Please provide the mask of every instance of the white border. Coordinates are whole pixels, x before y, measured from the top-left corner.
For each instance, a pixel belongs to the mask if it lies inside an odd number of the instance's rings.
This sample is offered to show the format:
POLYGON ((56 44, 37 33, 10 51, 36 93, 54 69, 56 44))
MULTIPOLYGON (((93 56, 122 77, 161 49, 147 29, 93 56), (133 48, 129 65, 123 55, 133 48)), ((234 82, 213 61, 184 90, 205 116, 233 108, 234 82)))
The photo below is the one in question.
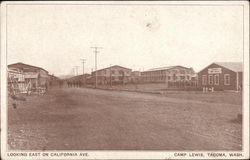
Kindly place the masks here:
MULTIPOLYGON (((6 9, 7 5, 12 4, 18 5, 25 4, 59 4, 63 4, 67 5, 72 4, 101 4, 105 5, 114 4, 142 4, 147 5, 152 4, 187 5, 241 5, 244 7, 244 48, 244 84, 243 88, 244 92, 243 99, 244 99, 243 116, 243 130, 244 128, 243 135, 244 135, 243 140, 244 141, 243 152, 238 152, 232 151, 227 152, 223 151, 218 151, 220 153, 241 153, 244 155, 241 157, 235 157, 232 159, 245 159, 249 158, 249 2, 245 1, 215 1, 211 2, 205 1, 172 1, 168 2, 158 1, 153 2, 145 1, 128 1, 130 2, 122 1, 119 2, 115 1, 106 1, 94 2, 90 1, 82 2, 78 1, 74 2, 64 1, 36 1, 38 2, 33 1, 29 2, 14 1, 12 2, 5 2, 1 3, 1 107, 1 159, 10 159, 7 155, 6 141, 5 137, 7 136, 6 115, 7 110, 6 107, 6 80, 7 74, 6 69, 6 30, 7 32, 6 23, 6 9)), ((173 151, 170 152, 166 151, 57 151, 43 152, 39 151, 42 156, 35 157, 11 157, 11 159, 169 159, 175 158, 180 159, 227 159, 224 157, 208 157, 206 153, 216 153, 217 151, 211 151, 207 152, 203 151, 173 151), (57 153, 66 153, 86 153, 89 155, 85 157, 76 156, 78 157, 66 157, 50 156, 47 158, 42 155, 46 153, 50 154, 57 153), (183 157, 176 157, 174 153, 202 153, 206 156, 193 158, 189 156, 183 157)), ((30 152, 25 151, 21 153, 31 153, 34 151, 30 152)), ((20 153, 20 151, 15 151, 15 153, 20 153)))

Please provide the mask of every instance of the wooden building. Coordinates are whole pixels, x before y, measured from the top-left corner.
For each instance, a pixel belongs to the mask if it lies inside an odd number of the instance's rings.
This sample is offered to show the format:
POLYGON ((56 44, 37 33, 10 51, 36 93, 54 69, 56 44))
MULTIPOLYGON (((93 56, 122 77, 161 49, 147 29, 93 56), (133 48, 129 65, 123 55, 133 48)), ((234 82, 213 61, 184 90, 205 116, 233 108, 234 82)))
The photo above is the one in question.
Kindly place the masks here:
POLYGON ((131 75, 130 82, 133 83, 140 83, 141 81, 141 72, 139 71, 133 71, 132 73, 131 71, 131 75))
POLYGON ((31 86, 35 88, 36 87, 40 86, 44 86, 48 84, 48 82, 50 79, 50 77, 48 73, 45 69, 38 67, 22 63, 16 63, 8 65, 8 69, 12 71, 15 71, 19 73, 24 75, 24 79, 25 83, 31 83, 31 86))
POLYGON ((202 70, 198 73, 198 83, 199 87, 204 88, 204 87, 208 88, 212 88, 212 86, 214 90, 240 90, 242 89, 243 73, 242 75, 243 69, 243 64, 239 62, 216 62, 211 64, 202 70))
POLYGON ((130 82, 130 78, 132 70, 128 68, 123 67, 118 65, 113 65, 115 66, 112 66, 98 70, 97 69, 97 74, 96 76, 96 71, 92 72, 91 75, 92 78, 91 79, 92 83, 95 83, 96 77, 97 75, 97 83, 100 84, 106 85, 109 84, 124 84, 130 82))
POLYGON ((88 79, 92 78, 91 77, 91 75, 86 73, 87 74, 82 75, 84 74, 80 75, 74 76, 67 79, 66 80, 68 85, 72 86, 75 85, 79 85, 77 86, 81 87, 87 84, 88 83, 88 79))
POLYGON ((22 93, 26 91, 27 84, 25 83, 24 74, 21 72, 15 70, 9 69, 8 70, 8 90, 9 94, 13 94, 22 93))
POLYGON ((143 72, 141 72, 141 80, 142 82, 157 83, 167 83, 165 84, 169 87, 182 87, 194 85, 192 83, 193 78, 195 75, 194 69, 181 66, 170 66, 168 67, 164 67, 151 69, 143 72))

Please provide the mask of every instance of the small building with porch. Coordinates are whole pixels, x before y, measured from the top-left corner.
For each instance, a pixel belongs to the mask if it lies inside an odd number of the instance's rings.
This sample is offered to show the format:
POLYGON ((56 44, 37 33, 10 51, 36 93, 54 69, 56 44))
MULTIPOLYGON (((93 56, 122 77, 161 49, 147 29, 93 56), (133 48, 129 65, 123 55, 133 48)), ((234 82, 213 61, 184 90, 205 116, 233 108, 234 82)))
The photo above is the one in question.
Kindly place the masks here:
POLYGON ((235 90, 237 91, 242 90, 243 76, 243 64, 240 62, 214 62, 200 71, 198 74, 198 86, 201 88, 212 88, 215 90, 235 90))

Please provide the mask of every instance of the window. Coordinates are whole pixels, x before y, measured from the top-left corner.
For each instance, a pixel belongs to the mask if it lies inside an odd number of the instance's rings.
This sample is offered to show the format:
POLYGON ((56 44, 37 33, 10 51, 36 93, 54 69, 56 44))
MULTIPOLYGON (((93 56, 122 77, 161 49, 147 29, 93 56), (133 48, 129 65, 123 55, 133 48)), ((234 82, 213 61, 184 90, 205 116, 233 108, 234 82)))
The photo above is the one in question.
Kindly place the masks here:
POLYGON ((213 75, 208 75, 208 83, 209 85, 213 85, 213 75))
POLYGON ((230 85, 230 75, 229 74, 225 74, 224 77, 224 85, 230 85))
POLYGON ((202 85, 206 85, 207 83, 207 76, 206 75, 202 75, 202 85))
POLYGON ((177 78, 175 74, 173 74, 173 80, 176 80, 177 78))
POLYGON ((119 70, 119 74, 123 74, 123 71, 121 70, 119 70))
POLYGON ((113 70, 110 72, 113 74, 115 74, 115 71, 113 70))
POLYGON ((181 75, 182 74, 185 74, 185 70, 180 70, 181 75))
POLYGON ((214 85, 219 85, 219 75, 214 75, 214 85))

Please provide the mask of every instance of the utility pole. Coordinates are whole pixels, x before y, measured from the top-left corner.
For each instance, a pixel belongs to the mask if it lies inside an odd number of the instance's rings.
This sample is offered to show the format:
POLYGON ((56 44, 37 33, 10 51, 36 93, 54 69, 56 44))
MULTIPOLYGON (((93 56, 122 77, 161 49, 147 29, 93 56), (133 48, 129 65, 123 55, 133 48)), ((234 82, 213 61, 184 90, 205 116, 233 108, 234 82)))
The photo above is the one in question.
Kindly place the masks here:
POLYGON ((87 59, 79 59, 82 61, 83 67, 83 83, 85 86, 85 82, 84 69, 84 64, 86 60, 87 59))
POLYGON ((83 76, 84 74, 84 65, 86 61, 86 59, 79 59, 82 61, 83 67, 83 76))
POLYGON ((97 53, 101 53, 97 50, 100 49, 102 49, 102 47, 90 47, 95 50, 92 51, 95 53, 95 88, 97 88, 97 81, 98 83, 97 78, 97 53))
POLYGON ((78 74, 78 67, 80 66, 75 66, 76 72, 76 77, 78 74))

